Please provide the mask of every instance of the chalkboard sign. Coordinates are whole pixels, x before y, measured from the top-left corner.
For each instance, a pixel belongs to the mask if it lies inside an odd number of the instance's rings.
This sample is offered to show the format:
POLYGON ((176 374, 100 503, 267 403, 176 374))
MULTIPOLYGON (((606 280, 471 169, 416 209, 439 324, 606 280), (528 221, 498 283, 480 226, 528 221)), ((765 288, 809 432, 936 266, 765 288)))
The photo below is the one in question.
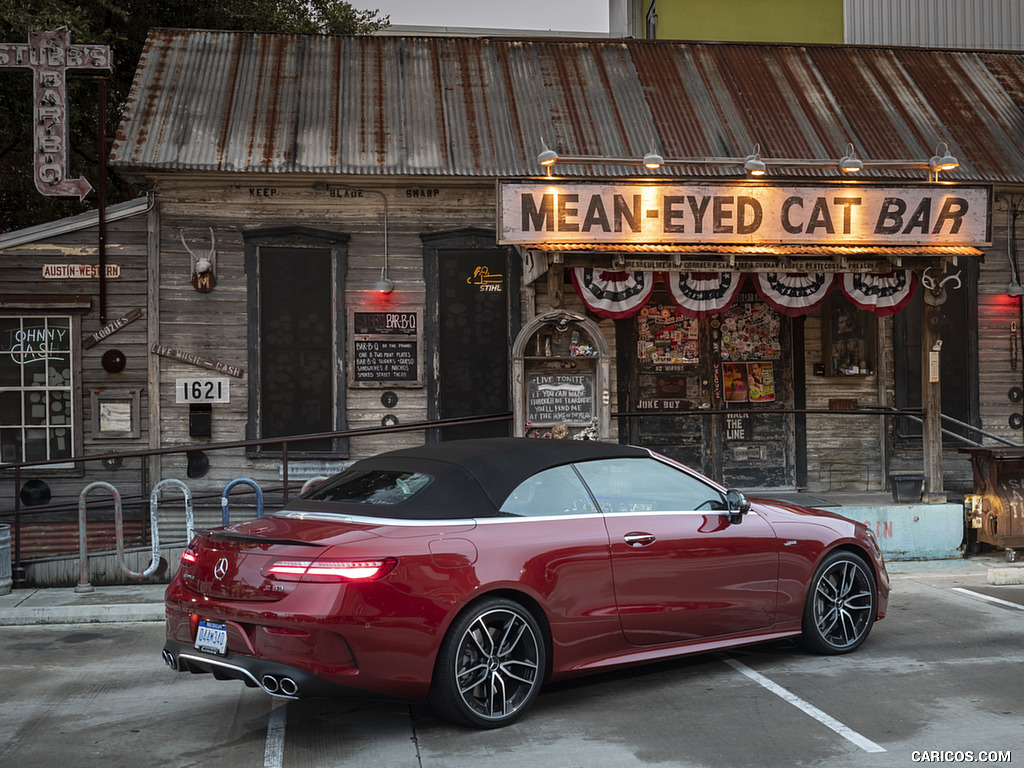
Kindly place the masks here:
POLYGON ((556 374, 536 374, 528 376, 527 399, 527 418, 533 423, 590 423, 594 417, 594 378, 592 373, 574 374, 556 374))
POLYGON ((357 339, 354 343, 354 354, 352 362, 355 382, 416 382, 418 378, 417 341, 369 340, 357 339))
POLYGON ((355 387, 398 386, 420 386, 423 382, 420 360, 421 338, 421 315, 419 310, 378 312, 355 311, 350 314, 350 327, 349 384, 355 387))

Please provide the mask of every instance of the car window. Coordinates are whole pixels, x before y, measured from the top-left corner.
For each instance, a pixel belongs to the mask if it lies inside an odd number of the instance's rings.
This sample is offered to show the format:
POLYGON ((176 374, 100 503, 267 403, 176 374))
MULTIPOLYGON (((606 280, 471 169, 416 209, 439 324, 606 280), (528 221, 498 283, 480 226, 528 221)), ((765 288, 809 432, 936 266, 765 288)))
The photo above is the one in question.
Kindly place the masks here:
POLYGON ((503 515, 525 517, 562 516, 597 512, 585 486, 570 466, 560 466, 537 473, 518 485, 501 506, 500 511, 503 515))
POLYGON ((313 500, 358 503, 380 505, 394 505, 407 501, 431 482, 431 476, 422 473, 381 470, 352 471, 348 470, 308 490, 301 498, 305 500, 313 500))
POLYGON ((579 463, 575 465, 594 494, 602 511, 606 513, 708 510, 725 510, 726 506, 723 496, 717 489, 702 480, 679 469, 652 458, 618 458, 579 463))

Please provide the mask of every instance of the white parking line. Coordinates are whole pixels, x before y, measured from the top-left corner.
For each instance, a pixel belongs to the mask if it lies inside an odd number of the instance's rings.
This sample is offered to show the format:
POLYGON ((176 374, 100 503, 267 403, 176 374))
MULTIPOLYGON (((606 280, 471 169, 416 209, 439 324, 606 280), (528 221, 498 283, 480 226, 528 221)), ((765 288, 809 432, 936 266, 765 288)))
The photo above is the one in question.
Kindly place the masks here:
POLYGON ((283 764, 284 745, 287 705, 287 701, 275 700, 269 716, 263 768, 282 768, 283 764))
POLYGON ((866 752, 873 753, 881 753, 887 750, 848 727, 829 715, 752 669, 734 659, 722 656, 723 661, 747 677, 793 705, 866 752))
POLYGON ((952 588, 952 590, 984 601, 1011 608, 1024 611, 1024 606, 1017 603, 1012 602, 993 597, 962 588, 952 588))

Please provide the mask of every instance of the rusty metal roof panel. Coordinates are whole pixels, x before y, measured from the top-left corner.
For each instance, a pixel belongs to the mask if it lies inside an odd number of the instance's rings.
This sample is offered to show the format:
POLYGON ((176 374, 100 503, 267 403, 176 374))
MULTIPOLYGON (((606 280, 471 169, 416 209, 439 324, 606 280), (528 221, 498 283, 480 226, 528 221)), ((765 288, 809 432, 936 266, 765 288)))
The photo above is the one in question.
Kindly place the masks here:
MULTIPOLYGON (((640 158, 652 144, 667 158, 744 157, 759 146, 763 156, 838 161, 850 143, 861 160, 927 160, 944 141, 962 165, 944 177, 956 181, 1024 184, 1024 54, 855 46, 767 45, 658 41, 411 37, 335 37, 154 29, 144 50, 111 156, 114 166, 139 173, 179 170, 226 172, 476 176, 493 178, 540 175, 536 160, 542 142, 566 155, 640 158)), ((701 165, 664 166, 652 176, 742 177, 742 168, 701 165)), ((639 176, 636 165, 557 165, 560 176, 639 176)), ((770 176, 838 178, 833 167, 774 167, 770 176)), ((925 180, 923 170, 869 168, 859 177, 925 180)))

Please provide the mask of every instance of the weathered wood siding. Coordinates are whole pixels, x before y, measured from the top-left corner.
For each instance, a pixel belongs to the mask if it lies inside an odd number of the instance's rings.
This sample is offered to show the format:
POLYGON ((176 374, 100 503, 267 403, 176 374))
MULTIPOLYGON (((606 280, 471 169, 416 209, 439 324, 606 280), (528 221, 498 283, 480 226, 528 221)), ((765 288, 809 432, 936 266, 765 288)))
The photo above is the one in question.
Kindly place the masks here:
MULTIPOLYGON (((1010 426, 1010 416, 1024 412, 1024 401, 1013 402, 1009 397, 1012 387, 1024 388, 1024 356, 1021 349, 1022 316, 1020 298, 1007 297, 1005 290, 1011 279, 1011 259, 1016 258, 1018 265, 1024 267, 1024 256, 1014 253, 1010 243, 1024 241, 1024 216, 1019 209, 1024 205, 1024 194, 1021 190, 996 189, 992 221, 994 242, 981 265, 977 305, 978 310, 979 388, 983 429, 1017 443, 1024 442, 1024 430, 1010 426), (1013 214, 1013 205, 1018 208, 1017 219, 1013 214)), ((995 441, 986 439, 986 444, 996 445, 995 441)))
MULTIPOLYGON (((43 279, 43 265, 98 264, 98 231, 96 225, 12 247, 0 252, 3 278, 0 293, 12 299, 12 306, 0 307, 0 313, 11 317, 30 313, 17 308, 18 297, 37 297, 46 294, 62 297, 85 296, 91 300, 85 312, 39 307, 34 314, 77 315, 80 319, 80 338, 72 340, 80 362, 75 374, 74 406, 80 415, 76 420, 76 455, 93 455, 115 451, 143 450, 148 444, 147 333, 148 307, 147 303, 146 216, 142 214, 107 223, 106 256, 108 265, 119 265, 120 277, 106 279, 106 324, 136 309, 142 310, 139 318, 85 350, 81 340, 103 328, 99 315, 99 279, 43 279), (116 438, 94 437, 91 392, 107 393, 139 392, 139 415, 140 433, 138 438, 116 438), (114 348, 123 352, 127 363, 120 373, 107 373, 101 363, 103 354, 114 348)), ((48 484, 53 495, 49 506, 70 505, 77 515, 78 496, 87 484, 99 480, 113 484, 125 497, 149 492, 141 489, 141 460, 128 458, 117 467, 108 468, 98 461, 84 462, 73 469, 29 469, 22 471, 22 482, 38 477, 48 484)), ((0 509, 11 511, 16 491, 11 470, 0 472, 0 509)), ((89 509, 99 509, 109 501, 110 494, 100 490, 90 497, 89 509)), ((25 508, 25 514, 39 512, 43 507, 25 508)))
MULTIPOLYGON (((471 183, 447 180, 330 181, 323 178, 264 178, 239 185, 232 178, 178 177, 158 183, 160 213, 159 260, 151 277, 159 305, 158 344, 245 368, 245 377, 231 380, 231 403, 213 405, 212 438, 190 438, 188 432, 188 406, 175 403, 174 384, 176 377, 222 375, 165 357, 151 357, 152 389, 158 393, 159 424, 154 426, 151 443, 162 447, 245 440, 248 416, 248 381, 254 362, 246 357, 249 302, 246 287, 243 232, 260 228, 296 226, 349 235, 345 294, 336 311, 398 309, 422 309, 426 300, 421 235, 468 227, 494 228, 494 182, 471 183), (209 294, 198 293, 190 283, 191 258, 180 242, 182 230, 191 248, 208 240, 211 226, 217 242, 217 285, 209 294), (381 273, 384 256, 384 204, 377 191, 387 197, 387 245, 389 273, 396 289, 386 297, 371 290, 381 273)), ((385 413, 395 415, 401 425, 427 420, 426 386, 397 388, 398 405, 388 410, 381 403, 382 388, 347 388, 346 417, 349 429, 378 428, 385 413)), ((264 487, 281 485, 281 459, 256 457, 240 449, 210 453, 210 471, 204 478, 187 480, 190 487, 200 492, 219 492, 236 477, 250 477, 264 487)), ((423 443, 422 431, 351 438, 349 457, 358 458, 389 449, 423 443)), ((291 481, 335 469, 341 462, 305 461, 297 458, 288 464, 291 481)), ((177 455, 162 459, 161 475, 184 477, 186 457, 177 455)), ((336 374, 343 380, 348 369, 343 359, 336 374)), ((250 497, 240 493, 237 505, 241 510, 250 497)))

